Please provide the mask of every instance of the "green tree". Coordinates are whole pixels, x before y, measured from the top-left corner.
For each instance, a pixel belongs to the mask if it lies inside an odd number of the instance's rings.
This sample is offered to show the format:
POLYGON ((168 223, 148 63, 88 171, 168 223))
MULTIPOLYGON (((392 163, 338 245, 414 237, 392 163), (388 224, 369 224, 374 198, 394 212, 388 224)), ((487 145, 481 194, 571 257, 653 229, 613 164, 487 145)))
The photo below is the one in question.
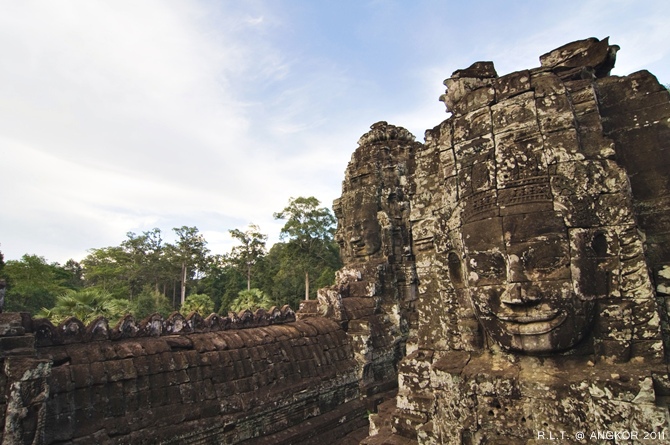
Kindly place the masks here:
POLYGON ((129 298, 133 293, 131 286, 131 277, 132 273, 130 272, 132 261, 129 254, 120 246, 109 247, 90 249, 88 254, 82 261, 84 283, 85 287, 93 287, 109 293, 116 298, 129 298))
POLYGON ((295 261, 295 250, 291 248, 287 243, 278 242, 273 245, 264 259, 263 264, 263 285, 262 290, 280 305, 287 304, 296 309, 303 298, 304 300, 305 288, 304 272, 295 261))
POLYGON ((149 285, 148 284, 132 303, 132 313, 137 320, 142 320, 148 316, 157 313, 161 315, 165 318, 174 310, 170 302, 164 294, 156 290, 149 285))
POLYGON ((110 324, 116 323, 121 317, 130 312, 130 303, 124 299, 116 299, 109 293, 103 290, 90 288, 81 290, 70 290, 56 298, 55 305, 50 309, 43 308, 37 315, 48 318, 55 323, 59 323, 71 316, 76 317, 86 325, 101 315, 106 318, 110 324))
POLYGON ((238 268, 232 265, 226 257, 219 255, 212 255, 204 275, 198 282, 194 292, 208 294, 215 303, 215 312, 220 313, 227 313, 231 303, 238 297, 239 291, 245 287, 245 278, 238 268))
POLYGON ((3 270, 5 266, 4 257, 4 256, 1 251, 0 254, 0 278, 4 278, 5 276, 3 270))
POLYGON ((274 214, 275 219, 287 220, 280 232, 280 239, 286 242, 286 250, 282 252, 283 262, 282 273, 285 275, 300 270, 304 277, 304 290, 305 300, 316 292, 310 292, 310 275, 321 278, 325 269, 337 270, 341 265, 338 248, 334 240, 334 233, 336 220, 330 209, 323 207, 319 207, 320 202, 314 197, 299 197, 297 198, 290 198, 288 206, 281 211, 274 214))
POLYGON ((171 290, 174 298, 176 294, 176 288, 181 279, 181 258, 174 256, 182 253, 174 246, 163 244, 161 229, 155 228, 139 235, 132 232, 127 232, 127 237, 120 245, 90 250, 88 256, 82 261, 84 281, 85 286, 103 289, 108 291, 118 298, 126 298, 133 301, 139 293, 144 292, 145 286, 150 286, 166 295, 171 290))
POLYGON ((185 302, 181 308, 182 315, 187 315, 193 312, 197 312, 203 316, 207 316, 214 311, 214 303, 211 298, 207 295, 203 294, 192 294, 187 297, 185 302))
POLYGON ((56 263, 49 264, 43 257, 25 254, 20 260, 8 260, 2 271, 7 279, 7 288, 5 302, 5 310, 19 312, 25 311, 34 314, 43 307, 50 307, 54 305, 56 297, 68 290, 68 274, 56 263))
POLYGON ((238 296, 231 305, 231 311, 238 312, 242 310, 249 309, 253 311, 260 308, 266 309, 270 309, 274 304, 270 297, 259 289, 253 288, 254 289, 240 291, 238 296))
POLYGON ((2 311, 4 307, 6 291, 6 281, 3 270, 5 265, 4 260, 4 255, 0 251, 0 311, 2 311))
POLYGON ((254 224, 250 224, 247 230, 243 232, 238 229, 228 230, 232 237, 240 242, 240 245, 233 247, 229 257, 229 261, 245 273, 247 281, 247 290, 251 290, 251 285, 252 271, 255 266, 265 254, 265 248, 267 239, 267 235, 260 233, 260 228, 254 224))
POLYGON ((74 289, 80 289, 84 287, 83 272, 83 268, 80 263, 73 259, 69 259, 62 267, 63 271, 67 274, 67 278, 66 285, 74 289))
POLYGON ((175 245, 168 245, 168 249, 173 263, 179 266, 180 273, 179 278, 181 288, 180 295, 180 305, 184 304, 186 297, 187 285, 195 279, 200 272, 204 271, 207 267, 209 249, 206 248, 207 243, 203 235, 199 233, 197 227, 191 227, 183 226, 172 230, 177 234, 178 239, 175 245))
POLYGON ((158 291, 160 283, 164 280, 165 276, 166 267, 163 256, 163 249, 162 238, 160 229, 155 228, 138 235, 132 232, 127 232, 127 239, 122 242, 121 246, 128 256, 127 270, 127 275, 131 285, 131 297, 141 291, 145 285, 150 284, 154 286, 158 291))

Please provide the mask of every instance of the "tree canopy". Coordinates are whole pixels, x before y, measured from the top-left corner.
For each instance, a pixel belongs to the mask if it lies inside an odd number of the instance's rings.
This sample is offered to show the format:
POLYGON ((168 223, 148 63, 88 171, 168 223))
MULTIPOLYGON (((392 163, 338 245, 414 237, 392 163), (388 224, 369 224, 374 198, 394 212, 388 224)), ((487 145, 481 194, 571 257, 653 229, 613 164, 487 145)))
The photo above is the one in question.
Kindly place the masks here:
POLYGON ((253 222, 245 228, 230 229, 229 233, 236 243, 229 252, 212 254, 203 235, 197 227, 183 226, 173 229, 175 242, 164 242, 162 231, 158 227, 138 234, 130 231, 118 245, 90 249, 88 255, 79 262, 72 259, 63 264, 51 263, 38 255, 24 255, 21 259, 4 262, 0 252, 0 275, 7 283, 5 310, 27 312, 47 316, 57 323, 68 316, 76 316, 83 321, 92 319, 99 315, 115 318, 122 312, 131 312, 138 320, 157 312, 165 316, 176 309, 185 312, 196 310, 205 316, 212 312, 226 313, 230 310, 288 305, 296 308, 305 296, 314 297, 317 288, 333 284, 335 271, 341 266, 338 248, 333 239, 335 219, 330 209, 321 206, 315 197, 290 198, 288 205, 273 217, 286 221, 279 235, 281 241, 266 249, 267 237, 253 222))
POLYGON ((239 312, 246 309, 253 311, 260 308, 266 309, 270 309, 274 304, 267 294, 266 294, 260 289, 255 288, 253 289, 240 291, 238 296, 231 305, 231 310, 234 312, 239 312))
POLYGON ((57 263, 49 263, 43 257, 26 254, 19 260, 8 260, 3 269, 3 273, 7 283, 7 289, 5 301, 5 311, 22 311, 35 313, 43 307, 52 307, 55 303, 56 297, 73 289, 69 282, 70 274, 57 263))
POLYGON ((316 278, 317 284, 324 285, 324 280, 331 284, 334 279, 334 271, 341 266, 338 247, 334 240, 334 235, 336 219, 329 208, 319 207, 320 203, 315 197, 290 198, 289 203, 283 210, 274 214, 274 218, 286 221, 280 232, 280 239, 285 240, 285 246, 278 254, 283 260, 279 262, 283 267, 276 273, 285 280, 294 281, 297 273, 304 275, 304 290, 305 300, 315 295, 315 290, 310 291, 310 282, 316 278))
POLYGON ((262 258, 266 252, 265 250, 267 235, 260 233, 260 228, 254 224, 250 224, 247 230, 243 232, 238 229, 229 230, 230 235, 235 239, 240 242, 240 245, 233 247, 231 252, 228 258, 230 262, 246 274, 247 282, 247 290, 251 290, 251 283, 252 271, 254 267, 262 258))
POLYGON ((55 322, 61 322, 70 317, 76 317, 85 324, 89 323, 100 316, 105 317, 111 324, 115 323, 126 314, 130 312, 130 301, 122 299, 116 299, 110 294, 102 290, 91 288, 79 290, 70 290, 63 294, 57 297, 54 307, 50 309, 43 308, 37 315, 48 318, 55 322))

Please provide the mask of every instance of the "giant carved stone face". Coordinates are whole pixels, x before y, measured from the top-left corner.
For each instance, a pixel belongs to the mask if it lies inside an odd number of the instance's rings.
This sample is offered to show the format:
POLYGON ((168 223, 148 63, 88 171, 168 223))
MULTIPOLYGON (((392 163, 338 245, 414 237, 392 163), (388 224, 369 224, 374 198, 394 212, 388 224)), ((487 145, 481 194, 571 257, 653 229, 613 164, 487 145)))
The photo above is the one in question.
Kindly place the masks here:
POLYGON ((339 224, 334 238, 340 246, 342 258, 345 263, 358 261, 369 258, 381 249, 381 230, 377 216, 377 203, 370 199, 370 193, 364 189, 355 192, 342 204, 343 208, 336 213, 339 224))
POLYGON ((551 211, 496 217, 464 224, 462 228, 462 241, 464 249, 464 287, 469 294, 478 318, 490 337, 506 350, 535 354, 539 354, 568 349, 574 346, 587 334, 593 317, 594 301, 601 289, 588 283, 603 283, 602 277, 590 276, 597 273, 596 268, 588 265, 596 261, 592 246, 602 242, 599 234, 596 240, 582 237, 570 243, 567 227, 560 215, 551 211), (582 273, 573 273, 577 267, 582 273))
POLYGON ((381 246, 381 237, 379 225, 376 219, 369 218, 347 226, 343 228, 336 233, 336 240, 341 248, 342 256, 351 260, 366 258, 378 252, 381 246))

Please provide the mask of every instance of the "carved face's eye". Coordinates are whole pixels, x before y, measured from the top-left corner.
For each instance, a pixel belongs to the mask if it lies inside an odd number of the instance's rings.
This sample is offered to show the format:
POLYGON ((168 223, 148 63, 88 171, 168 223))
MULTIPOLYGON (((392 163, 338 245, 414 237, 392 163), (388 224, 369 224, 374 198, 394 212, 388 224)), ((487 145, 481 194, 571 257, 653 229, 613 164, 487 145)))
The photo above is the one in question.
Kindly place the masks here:
POLYGON ((545 275, 551 274, 557 270, 561 270, 569 266, 569 258, 557 243, 552 243, 543 246, 530 248, 524 252, 521 259, 526 271, 538 273, 545 275))
POLYGON ((499 282, 506 278, 506 269, 504 257, 501 253, 495 252, 478 252, 469 256, 468 261, 468 266, 470 273, 468 278, 472 285, 480 284, 490 284, 493 282, 499 282))
POLYGON ((533 271, 545 273, 550 273, 564 265, 561 257, 544 257, 535 259, 531 268, 533 271))

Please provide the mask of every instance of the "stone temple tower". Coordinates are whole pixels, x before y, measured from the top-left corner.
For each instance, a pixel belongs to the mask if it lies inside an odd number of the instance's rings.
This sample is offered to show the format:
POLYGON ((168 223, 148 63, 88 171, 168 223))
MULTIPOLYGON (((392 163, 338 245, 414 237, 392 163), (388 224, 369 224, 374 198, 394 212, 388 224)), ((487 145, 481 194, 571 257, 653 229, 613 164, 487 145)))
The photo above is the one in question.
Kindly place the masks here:
POLYGON ((380 414, 372 416, 372 434, 364 443, 476 444, 545 443, 558 436, 562 443, 608 443, 607 432, 620 432, 620 443, 637 443, 645 437, 663 442, 670 440, 667 313, 670 272, 670 124, 669 92, 645 70, 625 77, 609 76, 619 46, 592 38, 565 45, 540 57, 541 67, 498 76, 492 62, 478 62, 446 79, 447 92, 442 98, 452 116, 426 133, 426 143, 415 151, 410 173, 410 232, 417 279, 417 336, 406 346, 409 353, 399 364, 399 396, 380 414))
POLYGON ((341 197, 334 202, 334 209, 338 222, 336 239, 340 246, 344 267, 336 273, 336 285, 319 291, 318 302, 304 302, 298 316, 321 315, 337 320, 351 338, 359 365, 361 393, 371 397, 377 394, 387 394, 397 388, 397 368, 399 360, 404 356, 408 338, 416 333, 417 320, 414 306, 416 298, 416 277, 410 237, 409 214, 409 200, 412 185, 407 177, 413 168, 414 153, 422 146, 408 130, 381 121, 372 125, 370 131, 361 137, 346 170, 341 197))

